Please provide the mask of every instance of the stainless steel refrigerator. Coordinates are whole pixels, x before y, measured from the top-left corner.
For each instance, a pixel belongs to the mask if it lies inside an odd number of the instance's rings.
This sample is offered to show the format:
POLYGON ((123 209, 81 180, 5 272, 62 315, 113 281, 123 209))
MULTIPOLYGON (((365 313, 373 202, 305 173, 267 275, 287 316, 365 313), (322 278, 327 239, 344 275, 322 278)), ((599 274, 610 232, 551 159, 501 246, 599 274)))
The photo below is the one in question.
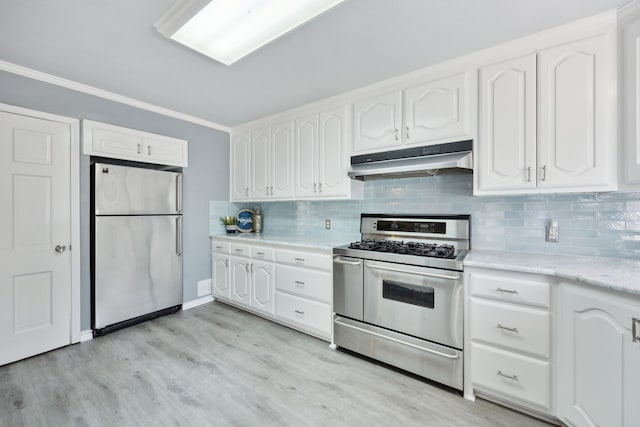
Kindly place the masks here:
POLYGON ((93 210, 92 257, 92 325, 95 336, 179 309, 183 299, 182 268, 182 172, 159 170, 95 162, 92 167, 92 206, 93 210))

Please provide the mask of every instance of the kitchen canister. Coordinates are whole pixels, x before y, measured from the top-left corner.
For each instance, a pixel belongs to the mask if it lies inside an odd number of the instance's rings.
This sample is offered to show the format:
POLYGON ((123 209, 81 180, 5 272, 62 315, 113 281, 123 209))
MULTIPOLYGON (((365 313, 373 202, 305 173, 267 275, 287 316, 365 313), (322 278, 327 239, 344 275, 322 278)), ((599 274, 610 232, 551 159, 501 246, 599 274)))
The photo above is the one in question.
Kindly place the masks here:
POLYGON ((262 232, 263 224, 263 215, 260 207, 259 206, 254 208, 253 229, 254 233, 260 233, 262 232))

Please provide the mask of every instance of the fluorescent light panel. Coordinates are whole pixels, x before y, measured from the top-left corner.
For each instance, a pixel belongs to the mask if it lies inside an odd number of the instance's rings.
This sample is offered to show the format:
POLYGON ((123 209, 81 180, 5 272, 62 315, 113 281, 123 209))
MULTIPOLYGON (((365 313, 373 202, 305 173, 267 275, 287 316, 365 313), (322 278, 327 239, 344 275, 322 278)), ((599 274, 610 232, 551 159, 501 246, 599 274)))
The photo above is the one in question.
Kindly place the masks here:
POLYGON ((213 0, 170 37, 175 40, 224 64, 229 65, 345 0, 213 0))

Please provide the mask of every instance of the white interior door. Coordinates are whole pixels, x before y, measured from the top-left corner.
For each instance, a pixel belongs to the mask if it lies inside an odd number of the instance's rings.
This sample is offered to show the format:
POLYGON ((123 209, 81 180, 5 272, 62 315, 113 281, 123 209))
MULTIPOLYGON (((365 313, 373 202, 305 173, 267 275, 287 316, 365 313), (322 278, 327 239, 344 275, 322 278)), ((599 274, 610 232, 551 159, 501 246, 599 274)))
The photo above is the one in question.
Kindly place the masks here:
POLYGON ((0 112, 0 224, 0 365, 42 353, 71 343, 71 256, 70 252, 71 234, 71 197, 70 166, 71 134, 70 125, 11 113, 0 112))

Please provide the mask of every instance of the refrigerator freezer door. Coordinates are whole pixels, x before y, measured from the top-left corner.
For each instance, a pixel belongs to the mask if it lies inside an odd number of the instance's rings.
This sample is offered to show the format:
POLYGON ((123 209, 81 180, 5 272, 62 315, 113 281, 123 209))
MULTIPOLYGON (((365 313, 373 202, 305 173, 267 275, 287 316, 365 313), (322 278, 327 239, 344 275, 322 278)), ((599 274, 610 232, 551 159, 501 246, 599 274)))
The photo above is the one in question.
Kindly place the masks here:
POLYGON ((115 165, 100 163, 96 163, 94 169, 95 215, 129 215, 152 214, 181 214, 181 191, 182 177, 181 173, 115 165))
POLYGON ((182 282, 181 231, 182 216, 178 215, 169 216, 145 216, 95 217, 95 271, 94 294, 94 330, 119 322, 177 305, 182 304, 183 287, 182 282))

